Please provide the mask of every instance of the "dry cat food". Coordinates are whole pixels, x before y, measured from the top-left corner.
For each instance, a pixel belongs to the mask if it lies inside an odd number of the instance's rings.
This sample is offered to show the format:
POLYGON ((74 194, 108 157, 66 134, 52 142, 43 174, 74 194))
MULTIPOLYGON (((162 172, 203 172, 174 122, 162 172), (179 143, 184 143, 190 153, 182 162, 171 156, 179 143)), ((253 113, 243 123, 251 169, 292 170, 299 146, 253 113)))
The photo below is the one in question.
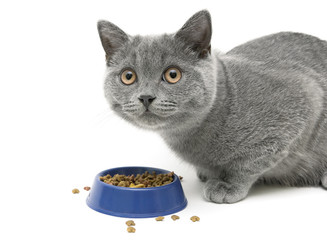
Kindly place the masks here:
POLYGON ((174 172, 172 172, 165 174, 155 174, 157 173, 153 171, 151 175, 147 170, 146 172, 142 174, 138 174, 135 176, 134 174, 130 175, 124 175, 116 174, 112 177, 109 173, 105 176, 101 176, 100 179, 103 182, 111 185, 123 187, 138 188, 156 187, 161 186, 168 184, 172 182, 174 177, 174 172))
POLYGON ((180 217, 176 215, 172 215, 171 217, 173 221, 174 219, 174 221, 180 219, 180 217))
POLYGON ((126 221, 126 225, 129 226, 135 226, 135 224, 133 220, 128 220, 130 221, 126 221))
POLYGON ((91 188, 89 186, 85 186, 84 189, 84 190, 89 191, 91 188))
POLYGON ((158 216, 158 217, 154 219, 157 221, 163 221, 164 219, 164 217, 162 216, 158 216))
POLYGON ((193 216, 189 219, 194 222, 199 221, 200 221, 200 218, 197 216, 193 216))
POLYGON ((129 226, 127 229, 127 232, 131 233, 135 233, 136 229, 133 227, 129 226))
POLYGON ((76 188, 72 190, 73 195, 74 194, 78 194, 79 192, 80 191, 76 188))

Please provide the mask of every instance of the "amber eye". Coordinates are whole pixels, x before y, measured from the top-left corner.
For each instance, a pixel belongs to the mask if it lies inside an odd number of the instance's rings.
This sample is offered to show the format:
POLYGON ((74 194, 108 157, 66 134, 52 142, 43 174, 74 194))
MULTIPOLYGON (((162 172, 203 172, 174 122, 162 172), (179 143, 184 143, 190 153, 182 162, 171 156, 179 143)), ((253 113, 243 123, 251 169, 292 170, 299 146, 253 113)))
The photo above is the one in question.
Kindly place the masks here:
POLYGON ((123 71, 121 75, 121 80, 124 84, 129 85, 135 82, 136 78, 136 74, 133 70, 129 69, 127 69, 123 71))
POLYGON ((163 79, 169 83, 174 83, 178 82, 181 78, 182 76, 181 72, 178 68, 174 67, 171 67, 169 68, 164 72, 163 79))

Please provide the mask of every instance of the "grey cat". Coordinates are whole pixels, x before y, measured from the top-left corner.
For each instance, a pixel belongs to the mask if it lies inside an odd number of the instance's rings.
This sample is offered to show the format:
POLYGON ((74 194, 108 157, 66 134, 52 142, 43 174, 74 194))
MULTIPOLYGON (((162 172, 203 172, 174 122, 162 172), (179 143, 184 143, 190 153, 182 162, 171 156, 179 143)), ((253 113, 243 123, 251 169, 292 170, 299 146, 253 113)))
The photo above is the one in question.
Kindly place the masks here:
POLYGON ((206 199, 218 203, 233 203, 243 199, 255 183, 279 184, 289 186, 315 186, 320 184, 327 189, 327 42, 306 34, 284 32, 267 36, 245 43, 224 54, 211 50, 211 20, 209 12, 205 10, 193 15, 177 33, 158 36, 132 36, 128 35, 112 23, 105 21, 98 21, 99 34, 106 54, 107 69, 104 87, 106 97, 113 110, 124 119, 142 128, 154 130, 160 134, 171 149, 183 159, 196 166, 198 177, 205 182, 203 193, 206 199))

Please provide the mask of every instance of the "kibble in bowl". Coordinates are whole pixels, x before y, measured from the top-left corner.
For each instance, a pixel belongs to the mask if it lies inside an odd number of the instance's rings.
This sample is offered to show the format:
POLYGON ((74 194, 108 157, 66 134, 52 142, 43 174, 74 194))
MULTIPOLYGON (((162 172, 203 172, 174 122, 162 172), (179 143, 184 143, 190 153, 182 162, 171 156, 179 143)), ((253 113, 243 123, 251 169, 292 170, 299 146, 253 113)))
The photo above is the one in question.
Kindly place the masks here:
POLYGON ((128 175, 120 174, 116 174, 112 176, 109 174, 100 177, 99 179, 105 183, 116 186, 123 187, 138 188, 157 187, 166 185, 172 182, 174 178, 174 172, 164 173, 157 174, 154 170, 151 174, 147 171, 143 172, 145 173, 133 175, 135 174, 128 175))
POLYGON ((99 173, 95 178, 95 180, 89 195, 87 199, 87 203, 89 207, 99 212, 115 216, 131 218, 145 218, 156 217, 159 215, 169 215, 186 208, 187 202, 178 176, 170 171, 156 168, 144 167, 123 167, 105 170, 99 173), (105 182, 106 178, 108 182, 109 175, 112 177, 116 175, 117 177, 122 175, 136 178, 137 175, 144 176, 143 182, 128 182, 128 179, 121 179, 117 184, 110 184, 105 182), (156 176, 169 177, 156 186, 150 185, 155 171, 156 176))

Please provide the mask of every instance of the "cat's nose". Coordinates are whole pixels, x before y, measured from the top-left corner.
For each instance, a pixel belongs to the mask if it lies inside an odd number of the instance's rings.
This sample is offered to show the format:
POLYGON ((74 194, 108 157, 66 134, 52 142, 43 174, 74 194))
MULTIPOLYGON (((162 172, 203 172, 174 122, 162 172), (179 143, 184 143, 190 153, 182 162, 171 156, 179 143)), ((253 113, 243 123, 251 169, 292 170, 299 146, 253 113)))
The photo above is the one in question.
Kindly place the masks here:
POLYGON ((147 110, 149 106, 153 101, 156 97, 149 95, 141 95, 139 98, 139 99, 143 104, 146 108, 147 110))

